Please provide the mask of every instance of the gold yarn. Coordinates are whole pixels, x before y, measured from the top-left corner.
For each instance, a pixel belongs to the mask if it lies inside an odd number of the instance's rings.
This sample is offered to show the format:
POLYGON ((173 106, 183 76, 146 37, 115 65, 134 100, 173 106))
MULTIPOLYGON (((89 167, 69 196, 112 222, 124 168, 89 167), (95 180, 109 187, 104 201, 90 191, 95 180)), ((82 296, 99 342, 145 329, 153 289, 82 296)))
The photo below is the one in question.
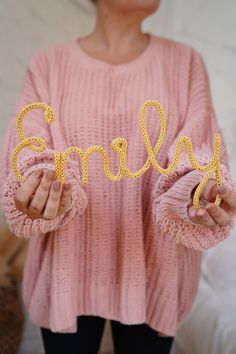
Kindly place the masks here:
MULTIPOLYGON (((66 162, 71 153, 76 153, 80 156, 82 164, 82 186, 85 187, 88 181, 88 160, 90 155, 94 152, 98 152, 102 155, 104 163, 104 171, 107 178, 113 181, 118 181, 124 176, 131 178, 136 178, 142 176, 148 169, 151 165, 161 174, 170 174, 175 171, 179 161, 183 145, 185 144, 190 162, 193 168, 206 173, 195 191, 193 199, 193 205, 196 210, 200 209, 199 199, 202 192, 212 174, 215 173, 217 185, 222 185, 222 178, 220 172, 220 156, 221 138, 219 133, 215 135, 213 159, 206 165, 200 165, 194 158, 192 143, 191 139, 186 136, 182 136, 177 139, 173 160, 169 167, 165 169, 158 165, 155 157, 159 151, 166 135, 166 121, 164 109, 158 101, 154 100, 147 100, 142 106, 140 110, 140 127, 146 149, 148 154, 148 158, 142 168, 135 172, 131 172, 127 166, 127 151, 128 143, 125 138, 117 138, 112 141, 112 149, 120 155, 120 165, 118 173, 114 176, 110 170, 109 157, 103 147, 96 145, 89 147, 84 151, 78 147, 74 146, 67 148, 63 153, 55 149, 55 166, 56 178, 63 184, 66 179, 66 162), (146 111, 149 106, 155 106, 159 112, 160 120, 160 135, 153 149, 151 145, 146 125, 146 111)), ((35 152, 43 152, 47 147, 45 142, 42 138, 36 137, 25 137, 22 125, 25 114, 31 110, 36 108, 40 108, 44 110, 44 118, 46 123, 50 124, 54 122, 55 116, 51 107, 45 103, 39 102, 35 102, 28 105, 21 110, 17 116, 16 125, 17 130, 21 143, 19 143, 12 153, 11 160, 12 168, 18 180, 22 183, 25 178, 20 172, 17 166, 17 159, 19 154, 23 149, 27 148, 35 152)), ((216 194, 215 204, 219 206, 221 201, 220 195, 216 194)))

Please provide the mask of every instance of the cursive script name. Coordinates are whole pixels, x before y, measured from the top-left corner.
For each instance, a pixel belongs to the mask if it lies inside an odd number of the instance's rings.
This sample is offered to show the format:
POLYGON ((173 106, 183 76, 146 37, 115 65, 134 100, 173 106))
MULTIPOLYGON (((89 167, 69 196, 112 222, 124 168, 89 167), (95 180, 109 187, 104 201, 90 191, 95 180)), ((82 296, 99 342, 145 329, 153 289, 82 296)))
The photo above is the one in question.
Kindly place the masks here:
MULTIPOLYGON (((94 152, 98 152, 102 155, 104 163, 104 171, 107 178, 113 181, 118 181, 124 176, 131 178, 136 178, 141 176, 148 170, 151 165, 161 174, 170 174, 175 171, 179 161, 183 145, 185 144, 190 162, 193 168, 206 173, 196 189, 193 198, 193 204, 196 210, 200 209, 199 200, 202 191, 213 173, 215 173, 217 186, 222 184, 222 178, 220 172, 220 154, 221 138, 219 134, 215 134, 213 159, 206 165, 202 166, 194 158, 192 143, 190 138, 186 136, 182 136, 177 139, 173 160, 166 170, 160 166, 156 161, 156 157, 164 140, 166 133, 166 121, 164 109, 158 101, 154 100, 147 100, 142 106, 140 110, 140 128, 148 155, 148 157, 142 168, 135 172, 130 171, 127 165, 127 151, 128 143, 125 138, 117 138, 112 141, 112 149, 120 155, 120 164, 118 173, 115 175, 111 173, 110 166, 109 157, 104 148, 98 145, 91 146, 84 151, 81 148, 74 146, 67 148, 63 153, 55 149, 55 166, 56 178, 63 184, 66 179, 66 162, 71 153, 76 153, 80 156, 82 165, 82 186, 85 187, 88 181, 88 164, 89 156, 94 152), (159 112, 160 124, 160 134, 154 148, 152 148, 149 137, 146 125, 146 111, 149 106, 155 106, 159 112)), ((12 152, 11 161, 12 168, 18 180, 22 183, 25 178, 20 172, 17 165, 17 159, 20 152, 26 148, 39 153, 44 151, 47 147, 45 142, 42 138, 36 137, 26 137, 23 130, 23 119, 27 112, 36 108, 40 108, 44 110, 44 119, 49 125, 55 121, 55 115, 51 107, 45 103, 41 102, 33 102, 22 109, 17 116, 16 125, 17 132, 21 141, 12 152)), ((221 199, 218 193, 215 200, 215 205, 220 205, 221 199)))

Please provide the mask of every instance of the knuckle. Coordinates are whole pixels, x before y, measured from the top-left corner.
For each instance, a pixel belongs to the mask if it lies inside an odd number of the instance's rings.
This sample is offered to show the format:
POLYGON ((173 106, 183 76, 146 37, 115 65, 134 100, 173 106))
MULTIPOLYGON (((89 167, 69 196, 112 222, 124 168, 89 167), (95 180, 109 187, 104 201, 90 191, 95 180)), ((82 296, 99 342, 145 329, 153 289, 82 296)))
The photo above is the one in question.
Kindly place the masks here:
POLYGON ((35 203, 31 203, 29 209, 29 211, 35 214, 40 214, 41 210, 40 206, 39 205, 35 203))
POLYGON ((60 211, 61 213, 67 211, 68 207, 69 209, 70 204, 68 202, 64 202, 60 204, 60 211))
POLYGON ((48 220, 52 220, 53 218, 53 216, 46 212, 43 214, 44 219, 48 220))
POLYGON ((62 201, 60 204, 60 208, 63 209, 65 209, 67 207, 68 203, 66 201, 62 201))
POLYGON ((34 180, 36 179, 30 176, 26 181, 24 186, 26 187, 24 188, 30 189, 34 188, 37 184, 38 183, 37 180, 34 180))
POLYGON ((55 207, 55 204, 57 204, 60 198, 60 193, 56 192, 51 192, 49 197, 49 201, 52 202, 55 207))
POLYGON ((49 190, 51 183, 52 182, 45 180, 47 179, 43 179, 41 182, 39 187, 42 191, 47 192, 49 190))
POLYGON ((60 206, 64 209, 65 209, 69 208, 71 204, 70 199, 65 199, 67 200, 63 200, 60 204, 60 206))
POLYGON ((65 195, 63 194, 61 198, 61 203, 68 203, 69 199, 70 201, 71 196, 69 195, 65 195))
POLYGON ((51 219, 55 218, 56 214, 55 213, 55 208, 52 206, 48 206, 45 211, 43 216, 45 216, 43 217, 47 219, 51 219))
POLYGON ((72 192, 72 188, 71 184, 67 183, 69 184, 64 185, 63 190, 63 195, 68 196, 70 196, 72 192))
POLYGON ((55 216, 51 213, 49 212, 45 212, 43 216, 44 216, 45 219, 50 220, 54 219, 55 216))
POLYGON ((70 192, 65 192, 63 191, 61 198, 61 199, 65 200, 63 199, 68 200, 70 198, 71 194, 70 192))
POLYGON ((56 191, 53 187, 51 190, 52 195, 56 197, 56 198, 61 197, 62 193, 61 194, 61 189, 57 190, 56 191))

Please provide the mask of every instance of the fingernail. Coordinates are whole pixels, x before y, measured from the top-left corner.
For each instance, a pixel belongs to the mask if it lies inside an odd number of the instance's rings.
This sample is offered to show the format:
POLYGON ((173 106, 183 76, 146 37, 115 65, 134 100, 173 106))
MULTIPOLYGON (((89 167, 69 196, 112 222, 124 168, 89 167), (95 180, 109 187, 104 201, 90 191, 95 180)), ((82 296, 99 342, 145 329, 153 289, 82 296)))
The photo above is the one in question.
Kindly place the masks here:
POLYGON ((52 180, 53 179, 55 174, 53 170, 48 170, 46 173, 46 177, 48 180, 52 180))
POLYGON ((42 177, 43 173, 43 170, 37 170, 34 174, 35 177, 38 178, 42 177))
POLYGON ((224 194, 226 192, 226 188, 223 186, 219 186, 217 189, 220 194, 224 194))
POLYGON ((52 186, 54 190, 55 191, 59 191, 61 186, 61 183, 58 181, 54 181, 52 186))
POLYGON ((64 189, 68 191, 71 187, 70 183, 65 183, 64 185, 64 189))

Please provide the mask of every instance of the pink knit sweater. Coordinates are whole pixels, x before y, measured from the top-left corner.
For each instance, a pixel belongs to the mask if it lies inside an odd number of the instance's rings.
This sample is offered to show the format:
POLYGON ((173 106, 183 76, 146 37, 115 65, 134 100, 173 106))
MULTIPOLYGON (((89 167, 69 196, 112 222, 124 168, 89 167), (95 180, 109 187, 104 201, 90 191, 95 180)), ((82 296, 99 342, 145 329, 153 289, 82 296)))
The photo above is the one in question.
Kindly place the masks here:
MULTIPOLYGON (((24 127, 26 136, 41 136, 49 144, 46 152, 40 154, 24 150, 20 156, 20 169, 25 176, 42 167, 53 168, 53 149, 63 150, 72 145, 78 146, 84 150, 93 145, 103 146, 110 156, 112 173, 117 174, 120 162, 117 154, 112 150, 111 141, 118 137, 124 137, 128 140, 127 164, 131 171, 136 171, 144 165, 147 155, 139 125, 139 109, 148 98, 158 100, 164 107, 167 118, 167 136, 156 159, 161 166, 166 167, 172 160, 176 137, 186 135, 192 139, 195 156, 201 164, 210 161, 213 155, 213 139, 216 132, 221 132, 214 113, 207 73, 202 58, 196 50, 186 44, 151 34, 149 45, 135 60, 120 64, 111 64, 94 58, 84 52, 77 37, 37 51, 31 58, 27 67, 23 87, 14 110, 3 148, 2 172, 2 207, 11 230, 18 236, 30 238, 30 246, 24 270, 23 287, 23 299, 28 308, 31 320, 36 324, 58 332, 76 332, 76 315, 85 314, 96 315, 130 324, 147 323, 157 331, 174 336, 179 325, 190 309, 197 291, 200 269, 201 251, 214 246, 228 236, 234 221, 228 226, 216 226, 214 230, 194 223, 188 218, 187 208, 191 203, 191 191, 202 179, 203 173, 192 169, 184 148, 177 171, 170 175, 161 175, 151 166, 142 177, 134 179, 124 178, 117 182, 109 181, 103 172, 103 160, 99 154, 93 154, 89 160, 89 178, 87 187, 83 189, 81 183, 81 167, 79 157, 72 155, 67 166, 67 174, 73 185, 73 200, 70 209, 64 214, 51 221, 40 219, 33 221, 15 207, 14 196, 19 184, 10 169, 9 156, 19 140, 16 134, 15 119, 19 110, 33 101, 41 101, 51 105, 56 114, 56 122, 50 126, 44 122, 41 110, 31 111, 25 119, 24 127)), ((159 135, 159 118, 155 107, 149 107, 147 114, 147 124, 151 142, 153 147, 159 135)), ((231 188, 235 188, 235 183, 230 175, 226 149, 223 141, 221 160, 221 170, 224 183, 231 188)))

